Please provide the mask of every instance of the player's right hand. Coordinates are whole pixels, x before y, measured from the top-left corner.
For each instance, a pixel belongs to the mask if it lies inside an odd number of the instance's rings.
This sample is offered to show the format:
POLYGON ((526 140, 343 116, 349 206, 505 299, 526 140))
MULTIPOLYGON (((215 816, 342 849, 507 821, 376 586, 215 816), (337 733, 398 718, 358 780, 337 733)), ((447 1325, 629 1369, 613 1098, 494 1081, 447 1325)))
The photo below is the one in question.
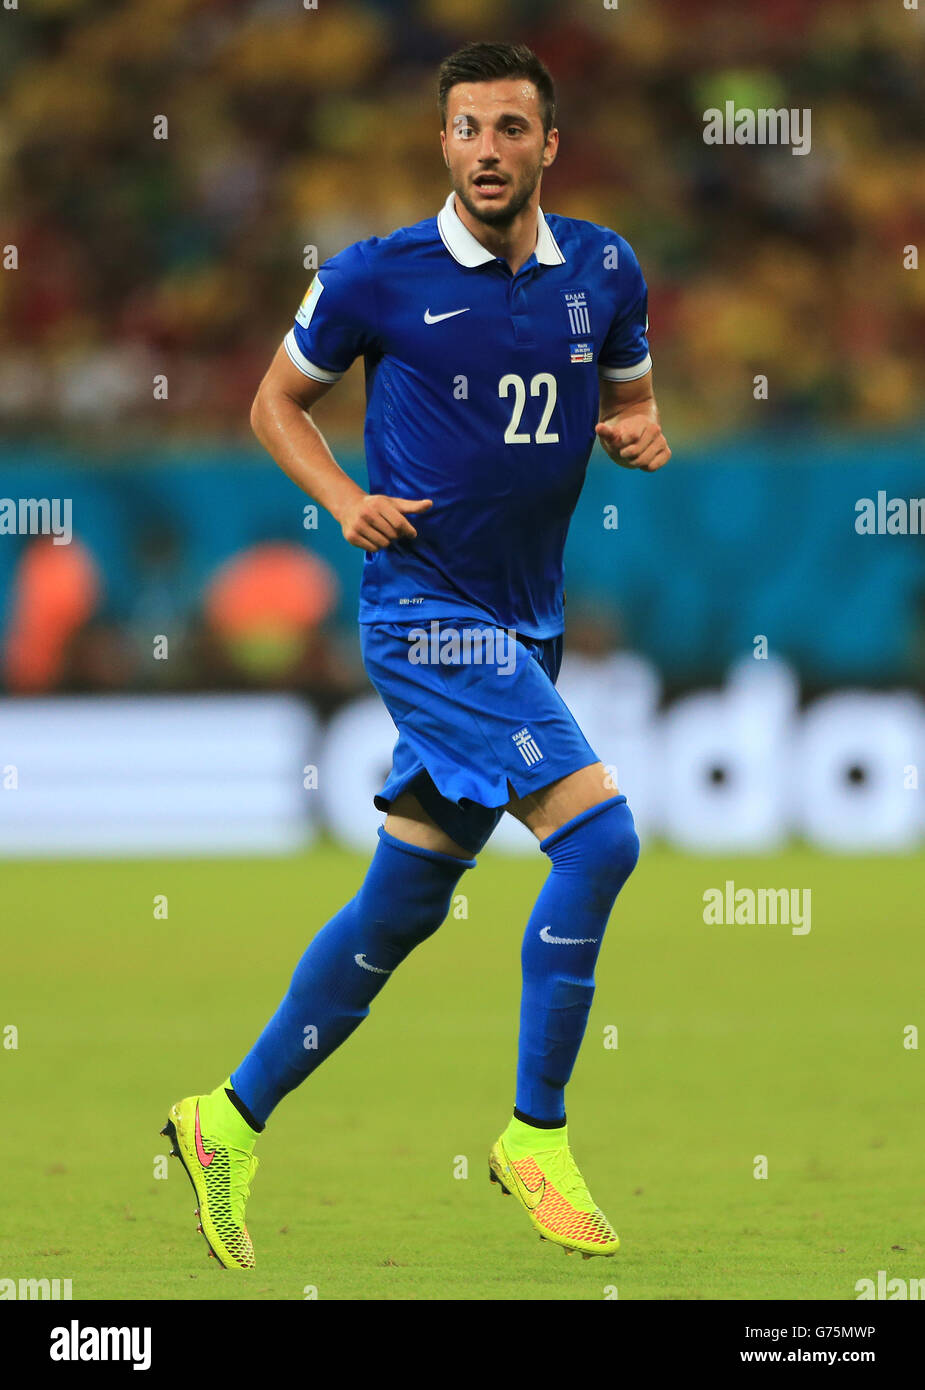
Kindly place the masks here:
POLYGON ((406 513, 420 513, 433 505, 432 499, 413 500, 374 494, 361 496, 349 509, 342 520, 342 532, 348 542, 368 552, 375 552, 386 547, 394 540, 416 539, 417 531, 406 518, 406 513))

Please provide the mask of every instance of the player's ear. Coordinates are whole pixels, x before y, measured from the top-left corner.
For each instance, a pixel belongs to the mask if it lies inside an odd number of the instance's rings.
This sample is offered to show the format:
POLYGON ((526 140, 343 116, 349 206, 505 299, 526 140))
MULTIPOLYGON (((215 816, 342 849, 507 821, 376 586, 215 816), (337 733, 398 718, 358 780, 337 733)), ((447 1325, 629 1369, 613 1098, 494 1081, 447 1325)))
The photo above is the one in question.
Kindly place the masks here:
POLYGON ((547 135, 543 159, 543 167, 546 168, 550 167, 557 157, 559 134, 557 128, 552 128, 547 135))

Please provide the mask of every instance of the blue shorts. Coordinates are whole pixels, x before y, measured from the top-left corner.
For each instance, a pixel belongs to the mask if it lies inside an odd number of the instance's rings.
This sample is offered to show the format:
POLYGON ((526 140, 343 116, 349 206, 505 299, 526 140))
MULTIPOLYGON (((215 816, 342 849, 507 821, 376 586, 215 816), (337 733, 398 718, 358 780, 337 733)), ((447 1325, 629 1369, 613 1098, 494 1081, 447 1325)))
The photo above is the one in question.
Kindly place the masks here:
POLYGON ((383 700, 400 734, 393 750, 393 770, 373 802, 384 811, 403 791, 411 791, 441 829, 472 855, 481 850, 497 826, 513 793, 520 798, 599 760, 555 686, 562 658, 562 635, 544 640, 518 636, 468 617, 393 624, 360 624, 361 653, 368 675, 383 700))

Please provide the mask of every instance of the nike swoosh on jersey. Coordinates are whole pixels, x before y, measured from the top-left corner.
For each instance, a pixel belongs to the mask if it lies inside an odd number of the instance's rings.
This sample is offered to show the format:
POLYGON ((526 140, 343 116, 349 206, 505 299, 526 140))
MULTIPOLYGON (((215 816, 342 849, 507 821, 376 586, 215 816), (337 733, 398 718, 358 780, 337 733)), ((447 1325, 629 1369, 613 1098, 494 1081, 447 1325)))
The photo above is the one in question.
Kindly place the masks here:
POLYGON ((366 970, 375 973, 390 974, 391 971, 369 965, 364 958, 364 953, 357 953, 354 958, 356 963, 366 970))
POLYGON ((201 1134, 199 1112, 199 1107, 197 1102, 195 1116, 195 1143, 197 1155, 202 1166, 207 1168, 211 1163, 215 1156, 215 1151, 207 1153, 204 1149, 201 1134))
POLYGON ((429 308, 425 311, 424 320, 426 324, 433 324, 458 315, 470 311, 471 305, 465 308, 436 315, 432 315, 429 308))
POLYGON ((548 924, 539 933, 540 939, 549 944, 595 944, 599 939, 597 938, 563 938, 554 936, 550 934, 551 929, 548 924))

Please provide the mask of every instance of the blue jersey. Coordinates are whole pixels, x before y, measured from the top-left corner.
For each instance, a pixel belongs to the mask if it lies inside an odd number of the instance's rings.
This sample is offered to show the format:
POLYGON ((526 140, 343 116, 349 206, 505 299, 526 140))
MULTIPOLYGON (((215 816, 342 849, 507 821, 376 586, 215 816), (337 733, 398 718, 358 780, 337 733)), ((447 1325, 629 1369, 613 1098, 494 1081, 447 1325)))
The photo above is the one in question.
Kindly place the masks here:
POLYGON ((589 222, 539 213, 537 248, 516 275, 470 233, 456 214, 451 193, 439 215, 381 237, 355 243, 325 262, 315 276, 285 342, 289 357, 305 376, 335 382, 360 354, 365 360, 367 403, 365 442, 370 492, 411 499, 432 498, 432 508, 409 517, 418 537, 365 555, 359 614, 360 623, 467 617, 545 641, 563 631, 563 554, 568 527, 584 481, 599 410, 599 377, 630 381, 649 371, 647 288, 632 247, 612 230, 589 222))

